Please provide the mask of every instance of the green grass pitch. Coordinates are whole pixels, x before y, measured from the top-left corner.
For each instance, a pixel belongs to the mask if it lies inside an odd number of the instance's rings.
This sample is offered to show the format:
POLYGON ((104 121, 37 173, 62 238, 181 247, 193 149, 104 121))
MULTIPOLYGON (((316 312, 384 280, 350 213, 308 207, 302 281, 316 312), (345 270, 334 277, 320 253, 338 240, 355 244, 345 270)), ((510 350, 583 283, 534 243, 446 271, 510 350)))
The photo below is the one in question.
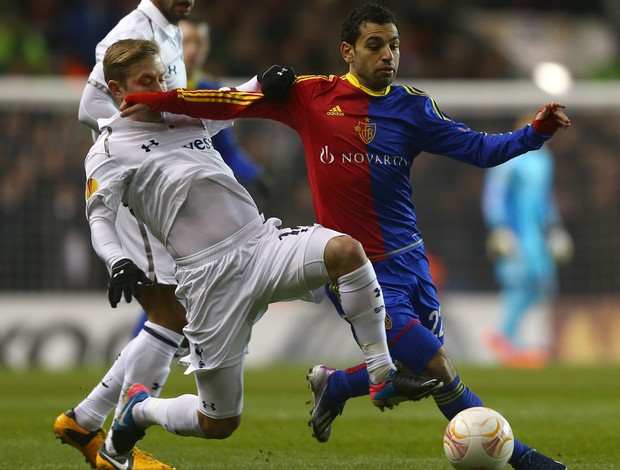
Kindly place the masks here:
MULTIPOLYGON (((139 446, 180 470, 199 469, 392 469, 447 470, 451 468, 443 454, 442 437, 446 422, 431 399, 416 403, 404 403, 393 410, 382 413, 371 405, 367 397, 356 398, 348 403, 342 416, 335 421, 331 440, 323 445, 315 442, 307 425, 310 393, 306 386, 308 364, 246 370, 245 408, 241 426, 231 438, 223 441, 208 441, 171 435, 157 427, 151 428, 139 446)), ((461 366, 460 376, 487 404, 501 412, 510 422, 517 438, 566 463, 571 470, 593 470, 620 469, 620 366, 582 367, 555 366, 535 371, 476 368, 461 366)), ((81 370, 53 373, 30 370, 15 372, 0 369, 0 469, 85 469, 89 468, 77 451, 53 438, 52 423, 58 414, 79 402, 103 374, 104 370, 81 370)), ((163 393, 164 397, 194 392, 194 380, 175 368, 163 393)))

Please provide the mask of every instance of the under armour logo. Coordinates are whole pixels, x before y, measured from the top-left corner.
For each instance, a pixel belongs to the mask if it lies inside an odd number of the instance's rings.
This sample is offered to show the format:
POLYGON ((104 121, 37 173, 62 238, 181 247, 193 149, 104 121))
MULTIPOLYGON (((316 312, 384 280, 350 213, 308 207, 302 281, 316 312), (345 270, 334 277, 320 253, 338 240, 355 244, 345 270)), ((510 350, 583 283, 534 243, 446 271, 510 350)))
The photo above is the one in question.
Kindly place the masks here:
POLYGON ((204 401, 202 401, 202 404, 203 408, 209 408, 210 410, 215 411, 216 409, 215 405, 212 401, 212 403, 207 403, 204 401))
POLYGON ((152 385, 151 390, 156 391, 162 387, 158 382, 154 382, 152 385))
POLYGON ((177 73, 176 66, 174 65, 169 65, 167 66, 168 70, 168 74, 172 74, 176 75, 177 73))
POLYGON ((146 144, 144 144, 140 147, 143 149, 147 152, 150 152, 152 146, 157 146, 160 144, 151 138, 148 145, 146 144))

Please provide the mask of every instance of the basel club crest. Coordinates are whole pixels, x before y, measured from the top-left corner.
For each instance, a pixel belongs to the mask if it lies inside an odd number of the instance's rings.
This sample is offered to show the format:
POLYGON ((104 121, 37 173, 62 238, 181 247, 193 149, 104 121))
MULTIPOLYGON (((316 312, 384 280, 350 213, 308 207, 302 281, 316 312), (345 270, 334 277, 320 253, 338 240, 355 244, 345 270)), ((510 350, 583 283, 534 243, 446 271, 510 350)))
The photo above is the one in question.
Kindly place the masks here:
POLYGON ((358 122, 358 125, 353 129, 359 134, 362 141, 366 144, 370 143, 374 138, 376 134, 376 123, 370 123, 369 118, 365 118, 365 122, 358 122))

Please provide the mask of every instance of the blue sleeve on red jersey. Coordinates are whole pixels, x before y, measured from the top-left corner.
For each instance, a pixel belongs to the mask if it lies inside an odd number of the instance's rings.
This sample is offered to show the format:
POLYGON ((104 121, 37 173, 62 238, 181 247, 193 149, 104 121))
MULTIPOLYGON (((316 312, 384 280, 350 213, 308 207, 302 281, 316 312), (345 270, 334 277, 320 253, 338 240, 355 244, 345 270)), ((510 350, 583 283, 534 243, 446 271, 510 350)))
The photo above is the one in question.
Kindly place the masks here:
POLYGON ((435 154, 442 155, 466 163, 485 168, 496 166, 528 151, 540 148, 549 137, 536 134, 529 125, 512 132, 497 134, 489 134, 472 130, 463 123, 453 121, 440 111, 432 99, 427 96, 424 108, 424 121, 420 129, 423 136, 422 150, 435 154))

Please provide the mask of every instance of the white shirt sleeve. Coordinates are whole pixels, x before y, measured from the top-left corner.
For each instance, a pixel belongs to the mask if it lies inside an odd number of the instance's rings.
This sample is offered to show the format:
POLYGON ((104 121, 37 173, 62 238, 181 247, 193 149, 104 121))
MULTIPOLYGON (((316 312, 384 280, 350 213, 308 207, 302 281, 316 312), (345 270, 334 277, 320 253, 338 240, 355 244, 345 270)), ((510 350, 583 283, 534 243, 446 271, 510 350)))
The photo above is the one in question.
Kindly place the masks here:
POLYGON ((106 264, 110 270, 115 263, 124 258, 128 258, 128 255, 123 251, 122 246, 116 231, 115 225, 116 213, 107 207, 103 202, 102 197, 94 197, 88 204, 87 213, 91 231, 91 242, 96 252, 99 256, 106 264))
POLYGON ((86 83, 79 105, 78 118, 81 123, 85 124, 98 134, 99 132, 98 119, 104 118, 108 118, 114 115, 119 111, 111 95, 107 93, 90 83, 86 83))

